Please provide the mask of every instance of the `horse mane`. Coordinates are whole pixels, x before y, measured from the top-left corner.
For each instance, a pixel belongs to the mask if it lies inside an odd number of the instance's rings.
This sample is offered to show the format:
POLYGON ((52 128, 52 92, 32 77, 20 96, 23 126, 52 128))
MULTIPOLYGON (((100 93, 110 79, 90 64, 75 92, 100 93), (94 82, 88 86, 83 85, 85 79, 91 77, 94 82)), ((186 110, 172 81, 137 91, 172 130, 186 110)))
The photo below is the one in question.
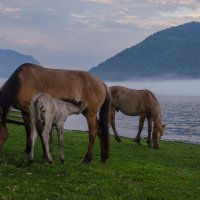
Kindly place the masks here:
POLYGON ((14 100, 18 90, 19 86, 19 80, 18 75, 20 71, 22 71, 23 68, 25 64, 19 66, 14 72, 8 79, 1 88, 0 91, 0 107, 1 107, 3 112, 2 119, 2 120, 5 125, 5 122, 8 111, 12 104, 14 100))
POLYGON ((155 95, 150 91, 148 91, 150 94, 152 98, 151 107, 151 112, 155 122, 157 122, 157 124, 161 123, 162 125, 161 120, 162 120, 161 117, 162 117, 161 115, 161 111, 159 102, 155 95))

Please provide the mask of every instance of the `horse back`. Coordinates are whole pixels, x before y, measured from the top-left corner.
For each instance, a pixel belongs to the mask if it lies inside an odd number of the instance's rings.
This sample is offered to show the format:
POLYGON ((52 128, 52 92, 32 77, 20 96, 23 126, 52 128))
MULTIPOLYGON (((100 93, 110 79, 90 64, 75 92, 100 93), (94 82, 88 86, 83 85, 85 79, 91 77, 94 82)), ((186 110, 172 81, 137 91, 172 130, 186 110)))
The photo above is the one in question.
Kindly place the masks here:
POLYGON ((112 96, 112 108, 116 108, 120 110, 123 113, 127 115, 135 116, 140 115, 149 115, 152 105, 155 100, 155 96, 151 91, 147 90, 137 90, 124 87, 120 86, 112 86, 110 88, 112 96))
POLYGON ((105 88, 102 82, 98 79, 92 75, 87 72, 83 71, 68 70, 54 69, 45 68, 32 64, 27 63, 22 66, 20 71, 18 75, 19 81, 19 88, 18 92, 16 96, 15 106, 22 110, 27 108, 30 104, 32 98, 38 93, 47 93, 54 98, 59 99, 77 99, 82 101, 87 104, 88 108, 96 107, 96 109, 99 109, 105 100, 106 92, 105 88))

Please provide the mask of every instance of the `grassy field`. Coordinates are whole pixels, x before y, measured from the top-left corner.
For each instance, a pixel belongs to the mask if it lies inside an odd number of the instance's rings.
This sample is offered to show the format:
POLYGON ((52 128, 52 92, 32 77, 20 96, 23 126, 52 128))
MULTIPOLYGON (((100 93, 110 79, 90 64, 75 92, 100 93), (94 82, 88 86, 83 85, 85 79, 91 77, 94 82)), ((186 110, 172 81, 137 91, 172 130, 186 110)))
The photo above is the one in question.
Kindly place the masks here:
POLYGON ((161 149, 157 150, 149 149, 143 140, 143 145, 137 145, 130 139, 123 139, 122 143, 117 143, 111 136, 110 151, 110 160, 105 164, 100 164, 100 154, 99 141, 97 137, 94 149, 94 157, 92 163, 86 166, 80 163, 86 152, 88 139, 88 134, 77 132, 67 132, 65 135, 65 164, 61 164, 59 160, 57 142, 57 137, 54 133, 53 150, 52 155, 55 162, 51 165, 46 164, 42 158, 41 144, 38 137, 35 150, 35 162, 29 167, 27 154, 23 153, 25 143, 25 135, 23 126, 9 125, 10 136, 4 148, 4 152, 0 154, 0 199, 71 199, 88 200, 92 199, 107 200, 111 199, 158 200, 195 200, 200 199, 200 145, 196 145, 170 142, 161 142, 161 149))

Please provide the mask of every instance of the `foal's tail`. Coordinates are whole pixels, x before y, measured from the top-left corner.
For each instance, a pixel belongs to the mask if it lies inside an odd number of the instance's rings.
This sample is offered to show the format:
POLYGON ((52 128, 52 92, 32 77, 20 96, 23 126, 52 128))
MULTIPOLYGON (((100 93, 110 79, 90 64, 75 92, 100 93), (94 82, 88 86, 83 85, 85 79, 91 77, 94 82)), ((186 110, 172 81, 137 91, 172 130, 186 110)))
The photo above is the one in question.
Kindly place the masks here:
POLYGON ((104 84, 104 86, 106 90, 106 97, 102 106, 99 113, 99 118, 100 122, 101 132, 102 141, 104 148, 104 152, 101 152, 105 155, 102 155, 102 161, 105 161, 109 156, 109 120, 110 116, 111 102, 111 93, 109 88, 104 84))
POLYGON ((43 107, 44 109, 44 103, 38 100, 39 96, 38 96, 33 100, 32 101, 30 106, 31 116, 31 117, 34 122, 36 126, 37 131, 39 132, 43 129, 45 125, 44 112, 43 107))

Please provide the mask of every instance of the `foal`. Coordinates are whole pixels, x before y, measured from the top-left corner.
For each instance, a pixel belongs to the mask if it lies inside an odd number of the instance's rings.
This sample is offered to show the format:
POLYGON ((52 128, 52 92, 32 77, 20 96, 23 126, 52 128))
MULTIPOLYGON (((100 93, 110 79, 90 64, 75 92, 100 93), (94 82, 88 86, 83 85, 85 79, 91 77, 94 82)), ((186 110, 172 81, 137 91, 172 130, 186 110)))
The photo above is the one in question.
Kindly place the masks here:
POLYGON ((35 141, 38 133, 41 139, 43 147, 44 150, 45 148, 48 163, 52 163, 53 162, 52 157, 50 151, 49 142, 52 126, 56 125, 55 126, 57 131, 58 139, 58 144, 60 148, 60 158, 61 162, 64 162, 63 143, 63 135, 64 123, 67 119, 68 116, 74 114, 79 114, 84 110, 86 106, 83 102, 74 100, 66 100, 64 101, 52 98, 51 96, 45 93, 38 93, 32 100, 30 105, 31 127, 31 151, 29 157, 30 164, 34 159, 34 155, 33 154, 35 141))

